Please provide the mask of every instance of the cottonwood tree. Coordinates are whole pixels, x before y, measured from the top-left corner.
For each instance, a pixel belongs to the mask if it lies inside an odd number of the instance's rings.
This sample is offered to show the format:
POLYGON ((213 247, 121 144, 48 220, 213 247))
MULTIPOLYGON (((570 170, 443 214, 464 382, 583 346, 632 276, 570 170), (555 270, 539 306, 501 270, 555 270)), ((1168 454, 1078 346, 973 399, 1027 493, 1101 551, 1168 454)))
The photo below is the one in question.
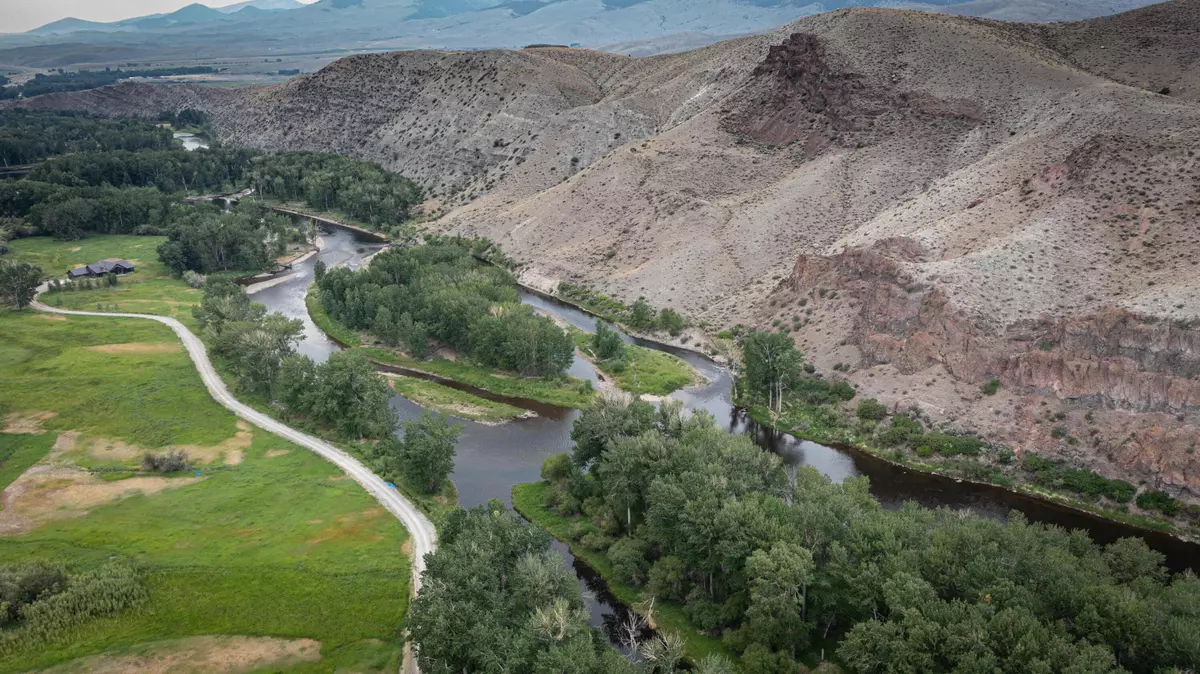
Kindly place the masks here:
POLYGON ((36 295, 36 289, 40 285, 43 272, 41 268, 29 264, 6 261, 0 261, 0 303, 12 306, 19 310, 23 309, 31 303, 36 295))
POLYGON ((389 404, 392 393, 384 378, 379 374, 363 354, 354 350, 336 352, 327 361, 316 368, 316 382, 309 404, 310 414, 320 422, 334 426, 344 437, 359 439, 390 437, 396 426, 397 416, 389 404))
POLYGON ((784 393, 791 388, 799 378, 803 360, 792 339, 785 334, 769 332, 755 332, 747 337, 743 346, 746 385, 750 394, 756 397, 765 397, 769 408, 777 412, 781 412, 784 393))
POLYGON ((403 426, 404 437, 399 449, 399 463, 402 471, 409 481, 427 494, 437 494, 453 470, 457 443, 462 427, 451 423, 448 416, 425 411, 417 421, 404 421, 403 426))

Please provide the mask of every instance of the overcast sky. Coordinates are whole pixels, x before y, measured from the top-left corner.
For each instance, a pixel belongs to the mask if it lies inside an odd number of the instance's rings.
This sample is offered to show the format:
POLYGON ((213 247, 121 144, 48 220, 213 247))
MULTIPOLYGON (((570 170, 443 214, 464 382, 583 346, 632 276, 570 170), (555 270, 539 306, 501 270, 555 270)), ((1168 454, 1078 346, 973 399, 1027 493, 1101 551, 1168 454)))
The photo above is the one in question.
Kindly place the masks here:
MULTIPOLYGON (((88 20, 106 22, 150 14, 171 12, 198 0, 0 0, 0 33, 11 33, 22 32, 68 16, 88 20)), ((217 7, 235 4, 242 0, 204 0, 202 4, 217 7)), ((314 0, 299 0, 308 3, 314 0)))

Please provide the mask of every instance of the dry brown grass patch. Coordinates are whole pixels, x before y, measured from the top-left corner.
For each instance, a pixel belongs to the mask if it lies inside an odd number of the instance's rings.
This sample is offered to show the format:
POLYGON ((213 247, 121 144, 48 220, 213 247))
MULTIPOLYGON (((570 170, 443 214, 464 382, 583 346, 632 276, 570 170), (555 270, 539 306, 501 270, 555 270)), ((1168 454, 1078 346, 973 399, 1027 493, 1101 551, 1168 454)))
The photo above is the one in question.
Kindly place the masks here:
POLYGON ((181 350, 181 346, 177 343, 141 342, 134 342, 130 343, 108 344, 85 347, 90 351, 116 355, 127 354, 155 354, 174 353, 181 350))
POLYGON ((230 674, 260 670, 265 668, 286 669, 303 662, 320 661, 320 642, 309 639, 285 639, 265 637, 231 636, 201 636, 141 645, 137 653, 121 654, 105 654, 86 657, 43 671, 47 674, 73 674, 87 672, 91 674, 157 674, 201 672, 220 672, 230 674))
POLYGON ((66 316, 55 314, 44 313, 40 313, 36 315, 43 320, 56 321, 60 321, 64 322, 68 320, 66 316))
POLYGON ((40 426, 43 422, 57 416, 57 412, 47 411, 28 411, 24 412, 15 412, 5 415, 3 421, 4 427, 2 432, 12 434, 41 434, 47 432, 40 426))
POLYGON ((0 510, 0 536, 15 536, 25 534, 48 521, 86 516, 93 508, 134 495, 152 495, 169 488, 177 488, 198 482, 201 478, 136 477, 118 481, 107 482, 87 472, 65 468, 54 468, 47 466, 35 466, 27 471, 5 490, 2 497, 3 510, 0 510))
MULTIPOLYGON (((351 513, 338 517, 336 521, 324 527, 312 538, 307 541, 308 545, 313 545, 332 540, 368 539, 366 532, 380 517, 384 517, 387 513, 383 507, 377 507, 354 513, 351 513)), ((368 538, 372 541, 382 540, 380 536, 376 535, 368 538)))
MULTIPOLYGON (((211 464, 224 457, 223 462, 228 465, 239 465, 245 458, 245 450, 250 447, 253 441, 253 433, 248 430, 239 430, 233 436, 218 444, 209 446, 186 444, 167 447, 152 453, 159 454, 175 450, 181 450, 187 453, 189 461, 198 464, 211 464)), ((127 462, 136 462, 149 451, 134 445, 120 441, 101 438, 88 438, 84 443, 87 453, 96 458, 105 460, 127 462)), ((243 423, 239 423, 239 429, 249 429, 243 423)))
POLYGON ((264 454, 268 458, 273 458, 289 454, 291 450, 279 449, 269 450, 264 454))

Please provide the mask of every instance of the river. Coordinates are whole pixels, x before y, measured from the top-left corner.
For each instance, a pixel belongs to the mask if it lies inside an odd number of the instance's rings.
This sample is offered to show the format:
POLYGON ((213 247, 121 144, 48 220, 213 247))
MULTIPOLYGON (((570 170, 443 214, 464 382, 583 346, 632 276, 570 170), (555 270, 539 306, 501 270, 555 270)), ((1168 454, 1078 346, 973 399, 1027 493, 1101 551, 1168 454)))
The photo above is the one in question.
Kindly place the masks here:
POLYGON ((205 149, 209 148, 209 144, 206 138, 190 133, 176 132, 172 134, 174 138, 182 143, 185 150, 190 151, 198 149, 205 149))
MULTIPOLYGON (((994 487, 972 484, 907 470, 855 449, 829 447, 760 428, 734 407, 731 399, 732 381, 729 371, 701 355, 624 335, 626 342, 663 350, 683 358, 710 380, 707 385, 672 394, 689 408, 705 410, 733 433, 747 433, 761 446, 781 456, 789 466, 812 466, 836 482, 862 475, 869 477, 872 492, 886 507, 895 508, 910 500, 928 507, 944 506, 992 518, 1004 518, 1011 509, 1024 513, 1030 520, 1085 530, 1098 542, 1107 543, 1126 536, 1139 536, 1165 555, 1172 570, 1200 566, 1200 547, 1163 534, 1138 529, 1048 502, 994 487)), ((496 499, 509 503, 513 485, 539 480, 544 458, 570 449, 570 431, 579 411, 538 405, 534 407, 539 416, 492 427, 460 419, 462 429, 452 478, 458 490, 460 506, 471 507, 496 499)), ((379 249, 378 245, 357 241, 352 233, 340 230, 325 230, 319 254, 295 266, 290 280, 256 293, 252 299, 305 324, 298 351, 320 362, 339 349, 308 317, 304 299, 317 259, 331 268, 342 264, 354 269, 361 266, 363 258, 379 249)), ((581 583, 594 627, 602 627, 612 637, 616 623, 623 619, 624 609, 609 596, 591 570, 573 558, 562 544, 555 544, 581 583)), ((596 319, 569 305, 524 292, 521 301, 541 311, 551 313, 586 331, 594 331, 596 319)), ((418 418, 423 409, 398 394, 390 402, 402 420, 418 418)), ((577 356, 569 372, 578 378, 596 380, 592 366, 577 356)))

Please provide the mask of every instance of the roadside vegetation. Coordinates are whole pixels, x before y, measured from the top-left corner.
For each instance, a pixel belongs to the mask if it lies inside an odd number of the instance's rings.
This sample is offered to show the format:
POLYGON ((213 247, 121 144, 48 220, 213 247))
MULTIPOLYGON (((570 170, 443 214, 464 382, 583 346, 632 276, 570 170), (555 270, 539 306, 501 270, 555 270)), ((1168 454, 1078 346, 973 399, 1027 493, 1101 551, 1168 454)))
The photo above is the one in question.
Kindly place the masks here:
POLYGON ((795 672, 799 663, 815 665, 822 650, 852 673, 896 672, 896 662, 924 662, 916 671, 961 671, 969 663, 993 671, 1157 672, 1194 666, 1200 618, 1190 603, 1200 592, 1200 580, 1190 574, 1169 578, 1160 555, 1135 538, 1100 547, 1079 534, 1027 523, 1017 514, 1006 523, 910 505, 893 512, 881 508, 861 478, 835 484, 811 468, 785 469, 776 456, 761 451, 747 438, 718 429, 706 414, 685 415, 680 407, 604 398, 576 420, 573 453, 547 459, 540 487, 518 487, 516 502, 526 516, 602 559, 595 567, 616 583, 641 589, 639 598, 679 610, 692 625, 680 633, 695 657, 706 649, 688 637, 700 632, 738 654, 740 670, 751 674, 795 672))
POLYGON ((296 671, 396 671, 400 654, 396 630, 407 607, 410 571, 402 549, 405 530, 354 483, 313 454, 264 432, 237 427, 236 418, 212 400, 169 327, 145 321, 1 311, 0 320, 0 431, 0 476, 6 486, 39 460, 56 467, 47 472, 25 474, 27 498, 11 499, 0 513, 0 594, 9 581, 65 577, 67 583, 49 582, 49 591, 4 627, 0 672, 49 666, 93 654, 134 649, 145 643, 199 635, 236 634, 316 639, 321 660, 298 664, 296 671), (140 464, 147 454, 163 456, 177 449, 188 453, 192 464, 186 473, 147 473, 140 464))

